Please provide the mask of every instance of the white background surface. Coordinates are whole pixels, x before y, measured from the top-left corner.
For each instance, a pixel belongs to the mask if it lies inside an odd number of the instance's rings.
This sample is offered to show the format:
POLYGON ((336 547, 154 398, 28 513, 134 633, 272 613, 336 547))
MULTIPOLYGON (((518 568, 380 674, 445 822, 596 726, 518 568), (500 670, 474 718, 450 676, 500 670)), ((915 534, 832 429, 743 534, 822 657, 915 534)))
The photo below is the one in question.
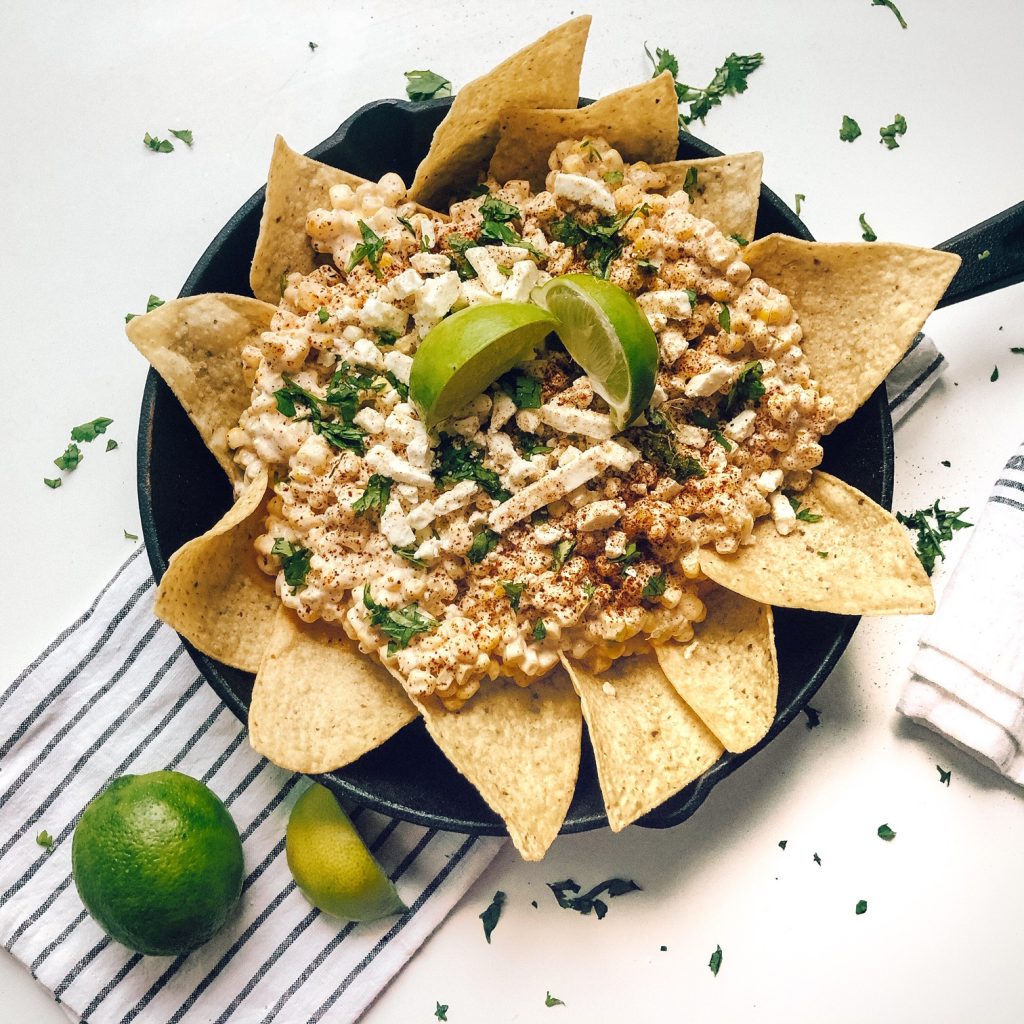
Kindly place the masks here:
MULTIPOLYGON (((1021 794, 937 739, 899 722, 893 710, 921 621, 912 619, 863 622, 842 662, 816 698, 823 725, 809 732, 801 719, 752 763, 717 788, 695 818, 671 831, 598 832, 559 840, 543 864, 525 865, 508 849, 364 1019, 370 1022, 431 1021, 436 1000, 449 1004, 449 1021, 761 1020, 766 1021, 1019 1021, 1024 1013, 1024 887, 1021 883, 1024 807, 1021 794), (614 875, 634 878, 644 892, 621 897, 601 922, 558 909, 544 883, 570 876, 588 886, 614 875), (477 917, 498 887, 510 898, 489 946, 477 917), (725 953, 717 979, 706 966, 717 943, 725 953), (953 771, 950 788, 939 785, 936 762, 953 771), (883 821, 898 833, 890 844, 875 837, 883 821), (567 1005, 544 1008, 548 989, 567 1005)), ((0 679, 9 680, 86 605, 132 548, 121 531, 138 532, 133 440, 146 367, 122 334, 124 312, 143 310, 149 293, 172 297, 218 227, 263 182, 273 137, 280 130, 295 149, 308 150, 366 100, 403 94, 405 69, 431 67, 460 85, 584 6, 533 2, 502 6, 278 0, 82 4, 21 1, 6 5, 0 49, 0 189, 4 211, 0 235, 0 407, 4 408, 4 585, 0 590, 0 679), (73 425, 100 415, 113 417, 117 452, 85 445, 86 459, 59 491, 42 486, 73 425), (154 155, 140 144, 145 130, 166 138, 168 128, 192 128, 196 146, 154 155)), ((621 4, 596 1, 582 93, 600 95, 647 77, 643 41, 675 50, 686 82, 704 84, 727 53, 765 52, 747 93, 714 109, 697 133, 723 150, 764 150, 766 182, 785 199, 805 192, 804 218, 819 239, 857 239, 863 210, 880 238, 934 244, 1022 199, 1024 138, 1020 130, 1024 6, 1009 1, 902 0, 909 30, 867 0, 621 4), (910 127, 897 152, 877 144, 877 129, 900 111, 910 127), (865 135, 851 146, 837 139, 843 113, 857 118, 865 135)), ((999 469, 1024 431, 1024 358, 1008 350, 1024 343, 1023 287, 936 313, 928 327, 951 361, 945 379, 897 433, 896 509, 911 510, 934 501, 979 512, 999 469)), ((0 1022, 62 1022, 63 1013, 17 963, 0 955, 0 1022)), ((967 538, 961 533, 950 549, 953 565, 967 538)))

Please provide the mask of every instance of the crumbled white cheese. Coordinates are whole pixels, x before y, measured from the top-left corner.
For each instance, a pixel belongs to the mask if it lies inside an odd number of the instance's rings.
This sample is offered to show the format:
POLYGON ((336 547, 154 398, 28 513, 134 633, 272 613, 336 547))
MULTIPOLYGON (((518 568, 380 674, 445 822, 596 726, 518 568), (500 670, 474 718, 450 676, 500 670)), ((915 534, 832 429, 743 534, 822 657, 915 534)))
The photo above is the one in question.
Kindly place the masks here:
POLYGON ((608 216, 614 216, 617 210, 614 198, 609 188, 604 184, 582 175, 555 172, 553 192, 556 197, 567 199, 572 202, 591 207, 608 216))
POLYGON ((451 264, 450 260, 446 255, 424 252, 420 252, 413 255, 410 259, 411 266, 421 274, 442 274, 450 270, 451 264))
POLYGON ((404 333, 407 320, 407 313, 397 307, 374 296, 369 296, 363 306, 361 312, 361 319, 363 326, 371 330, 384 330, 400 335, 404 333))
POLYGON ((384 429, 385 417, 379 412, 371 406, 366 406, 358 411, 353 418, 353 423, 371 435, 379 433, 384 429))
POLYGON ((390 544, 400 547, 406 546, 415 542, 415 534, 409 523, 400 503, 396 498, 392 496, 380 518, 380 529, 390 544))
POLYGON ((599 440, 607 439, 613 436, 615 430, 609 415, 586 409, 574 408, 570 406, 546 403, 537 411, 541 421, 563 433, 580 435, 599 440))
POLYGON ((375 370, 383 369, 383 359, 381 351, 374 342, 367 338, 361 338, 352 345, 352 356, 353 362, 360 366, 365 366, 375 370))
POLYGON ((412 363, 413 361, 411 357, 401 352, 392 350, 385 353, 383 357, 383 364, 386 370, 391 371, 398 380, 408 385, 412 363))
POLYGON ((684 394, 688 397, 692 398, 709 396, 717 392, 725 385, 731 382, 734 368, 732 364, 724 362, 714 364, 707 372, 697 374, 688 381, 684 388, 684 394))
POLYGON ((389 282, 379 291, 379 297, 387 302, 399 302, 415 294, 424 285, 424 280, 416 269, 411 268, 404 271, 389 282))
POLYGON ((502 391, 495 395, 491 412, 490 422, 488 430, 491 434, 500 430, 516 412, 515 402, 502 391))
POLYGON ((752 435, 755 429, 756 411, 752 409, 746 409, 737 414, 724 428, 725 436, 738 443, 746 439, 752 435))
POLYGON ((499 271, 497 262, 487 247, 477 246, 466 249, 465 257, 476 272, 480 283, 492 295, 500 295, 508 279, 499 271))
POLYGON ((581 532, 589 532, 607 529, 617 521, 625 510, 625 503, 619 500, 597 500, 583 506, 580 512, 578 520, 578 527, 581 532))
POLYGON ((535 263, 529 260, 522 260, 513 266, 511 275, 506 279, 501 292, 502 301, 521 302, 528 301, 531 291, 539 282, 539 271, 535 263))
POLYGON ((773 492, 769 498, 772 516, 777 532, 784 537, 792 532, 796 524, 796 514, 788 498, 780 492, 773 492))
POLYGON ((420 487, 433 487, 433 480, 429 473, 415 467, 382 445, 375 445, 369 449, 365 457, 366 463, 371 472, 387 476, 398 482, 411 484, 420 487))
POLYGON ((439 517, 450 514, 455 511, 468 505, 475 497, 478 492, 478 485, 472 481, 459 481, 452 488, 433 499, 434 516, 439 517))
POLYGON ((781 486, 784 474, 781 469, 775 469, 762 472, 755 482, 755 485, 762 494, 767 495, 776 490, 781 486))
POLYGON ((459 297, 461 283, 457 273, 451 271, 436 277, 427 279, 416 294, 414 318, 421 336, 445 316, 459 297))

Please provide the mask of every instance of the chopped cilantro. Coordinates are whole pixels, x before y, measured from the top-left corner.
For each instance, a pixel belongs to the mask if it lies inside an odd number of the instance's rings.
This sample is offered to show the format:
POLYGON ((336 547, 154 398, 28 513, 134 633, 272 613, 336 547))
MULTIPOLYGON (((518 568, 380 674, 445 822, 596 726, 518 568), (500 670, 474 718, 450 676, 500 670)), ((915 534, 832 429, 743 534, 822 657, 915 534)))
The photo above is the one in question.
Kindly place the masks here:
POLYGON ((171 153, 174 149, 173 144, 168 140, 162 140, 153 136, 146 132, 144 138, 144 145, 155 152, 164 153, 171 153))
POLYGON ((929 577, 934 571, 936 559, 945 559, 941 544, 952 539, 953 532, 973 526, 960 518, 968 507, 963 507, 955 512, 941 509, 937 499, 932 507, 919 510, 907 515, 897 512, 896 517, 899 522, 917 533, 916 549, 919 558, 929 577))
POLYGON ((447 1011, 449 1007, 448 1004, 442 1004, 438 1001, 436 1001, 435 1016, 438 1021, 447 1022, 447 1011))
POLYGON ((610 264, 620 255, 624 242, 618 233, 633 217, 646 212, 646 204, 640 204, 630 211, 615 218, 601 217, 592 224, 581 221, 571 213, 551 223, 550 232, 555 239, 570 247, 582 246, 582 254, 588 261, 588 270, 595 276, 606 278, 610 264))
POLYGON ((553 548, 552 571, 558 573, 577 545, 575 540, 564 539, 558 542, 553 548))
POLYGON ((818 727, 821 723, 821 712, 809 705, 802 708, 807 718, 806 726, 808 730, 818 727))
POLYGON ((318 44, 312 41, 308 41, 308 46, 312 53, 318 48, 318 44))
POLYGON ((488 196, 480 206, 479 211, 484 220, 475 245, 494 244, 503 244, 525 249, 539 259, 544 257, 533 245, 527 242, 511 227, 509 222, 521 218, 521 213, 517 207, 495 197, 488 196))
MULTIPOLYGON (((161 299, 154 294, 151 293, 147 301, 146 313, 152 312, 155 309, 164 304, 164 300, 161 299)), ((128 323, 139 314, 130 313, 125 315, 125 323, 128 323)))
POLYGON ((497 473, 483 465, 484 450, 481 446, 457 436, 442 433, 434 455, 434 461, 431 473, 439 484, 444 485, 464 480, 473 480, 491 497, 500 502, 506 501, 511 495, 502 485, 497 473))
POLYGON ((386 240, 375 233, 363 220, 358 220, 358 225, 362 241, 354 247, 345 268, 346 272, 350 272, 365 259, 376 277, 380 279, 381 275, 379 264, 380 259, 386 248, 386 240))
POLYGON ((788 840, 782 840, 778 842, 779 849, 785 850, 788 844, 788 840))
POLYGON ((36 837, 36 841, 38 845, 48 850, 52 849, 54 842, 54 840, 47 830, 41 830, 36 837))
POLYGON ((422 101, 451 95, 451 81, 430 70, 413 70, 403 73, 407 80, 406 92, 411 101, 422 101))
POLYGON ((667 577, 663 572, 650 577, 644 585, 642 592, 642 596, 647 599, 652 600, 656 599, 664 595, 667 583, 667 577))
POLYGON ((813 860, 818 866, 822 866, 822 861, 818 853, 816 851, 813 855, 813 860))
POLYGON ((407 399, 409 394, 408 385, 398 379, 391 369, 384 372, 383 376, 391 385, 399 395, 404 402, 407 399))
POLYGON ((538 435, 524 431, 509 431, 515 446, 524 454, 530 456, 550 453, 554 449, 545 443, 538 435))
POLYGON ((809 508, 802 506, 798 497, 794 495, 786 495, 798 521, 810 523, 815 523, 822 520, 822 515, 811 512, 809 508))
POLYGON ((1010 348, 1010 352, 1014 354, 1024 354, 1024 347, 1019 346, 1015 346, 1010 348))
POLYGON ((763 368, 760 361, 752 361, 745 365, 725 396, 719 403, 719 415, 721 419, 730 419, 749 404, 757 405, 760 399, 765 393, 765 388, 762 382, 763 368))
POLYGON ((818 557, 824 560, 829 557, 829 551, 820 551, 820 550, 816 552, 818 557))
POLYGON ((619 565, 622 570, 643 558, 643 554, 637 547, 636 543, 631 541, 625 548, 621 554, 608 557, 608 561, 619 565))
POLYGON ((978 261, 983 261, 991 256, 990 250, 987 249, 978 253, 977 256, 978 261))
POLYGON ((728 236, 731 240, 735 241, 740 247, 745 247, 749 244, 749 240, 741 235, 735 233, 728 236))
POLYGON ((551 995, 550 991, 546 991, 545 1006, 550 1007, 566 1004, 562 1000, 551 995))
POLYGON ((320 307, 317 313, 318 319, 320 323, 325 323, 329 320, 331 315, 329 310, 324 307, 320 307))
POLYGON ((277 408, 283 415, 296 418, 298 405, 305 406, 308 410, 314 433, 320 434, 335 448, 353 450, 360 455, 364 452, 366 432, 353 423, 353 417, 358 411, 363 391, 379 391, 384 385, 377 382, 373 375, 353 372, 346 361, 332 374, 324 400, 320 399, 296 383, 288 374, 284 374, 285 387, 273 392, 277 408), (335 409, 341 417, 337 420, 325 418, 325 406, 335 409))
POLYGON ((398 339, 399 335, 395 332, 381 329, 377 331, 377 344, 380 346, 393 346, 398 339))
POLYGON ((880 142, 885 144, 886 147, 891 150, 900 147, 896 137, 906 135, 907 127, 907 122, 903 115, 897 113, 892 123, 879 129, 880 142))
POLYGON ((130 541, 138 541, 139 537, 138 535, 129 532, 123 529, 124 538, 130 541))
POLYGON ((679 74, 679 66, 677 58, 668 49, 656 48, 655 52, 655 56, 652 56, 645 42, 644 49, 654 68, 652 77, 656 77, 663 72, 667 70, 675 77, 679 74))
POLYGON ((303 586, 308 572, 312 552, 307 548, 297 545, 283 538, 275 538, 271 553, 279 557, 281 561, 286 583, 292 588, 293 593, 303 586))
POLYGON ((675 434, 670 422, 664 414, 652 410, 647 413, 648 426, 629 430, 630 440, 635 444, 644 459, 665 471, 677 481, 682 482, 691 477, 703 477, 707 474, 700 462, 691 456, 681 457, 675 448, 675 434))
POLYGON ((415 239, 418 236, 415 228, 409 219, 399 216, 397 219, 409 232, 415 239))
POLYGON ((657 274, 660 270, 660 266, 652 261, 647 259, 638 259, 636 263, 638 269, 644 272, 657 274))
POLYGON ((855 909, 855 914, 860 915, 864 914, 867 910, 867 901, 862 899, 857 902, 855 909))
POLYGON ((862 212, 859 216, 859 221, 862 232, 862 239, 867 242, 872 242, 877 241, 877 236, 876 234, 866 220, 866 214, 862 212))
POLYGON ((878 827, 877 832, 878 837, 886 841, 890 841, 895 838, 896 834, 888 824, 883 824, 878 827))
POLYGON ((469 262, 465 255, 467 249, 475 247, 479 244, 474 240, 455 232, 446 236, 445 241, 451 253, 455 268, 461 280, 469 280, 477 277, 476 271, 469 262))
POLYGON ((661 945, 659 948, 661 952, 667 951, 668 947, 665 945, 661 945))
POLYGON ((60 470, 71 471, 75 470, 83 458, 81 451, 76 443, 70 442, 67 446, 63 454, 54 459, 54 463, 60 470))
POLYGON ((492 900, 488 906, 479 916, 483 923, 483 929, 486 940, 490 945, 491 939, 491 935, 495 928, 499 920, 503 906, 506 900, 506 895, 502 890, 496 891, 492 900))
POLYGON ((62 478, 44 478, 44 484, 52 489, 56 489, 62 486, 62 478))
POLYGON ((390 657, 398 650, 407 648, 415 634, 431 631, 437 627, 438 622, 430 616, 420 611, 417 604, 413 603, 398 609, 392 609, 376 603, 372 598, 369 586, 363 586, 363 605, 371 614, 371 625, 378 629, 389 638, 387 653, 390 657))
POLYGON ((618 878, 613 878, 600 883, 585 893, 580 894, 581 886, 572 879, 554 883, 547 883, 560 907, 573 910, 583 915, 589 915, 592 911, 600 921, 608 912, 607 903, 598 897, 606 894, 610 897, 617 897, 633 891, 640 891, 640 887, 634 881, 618 878))
POLYGON ((525 588, 525 584, 517 582, 502 582, 501 587, 511 606, 514 611, 519 611, 521 598, 525 588))
POLYGON ((723 955, 721 945, 716 945, 716 949, 712 954, 708 966, 714 976, 718 975, 721 966, 723 955))
POLYGON ((193 145, 194 140, 192 131, 188 129, 182 129, 178 130, 170 129, 170 134, 176 137, 190 147, 193 145))
POLYGON ((797 216, 800 216, 802 203, 806 201, 806 195, 798 193, 795 196, 795 212, 797 216))
POLYGON ((101 417, 72 428, 71 433, 71 440, 78 442, 90 442, 96 439, 97 436, 105 433, 107 427, 113 422, 111 418, 101 417))
POLYGON ((500 274, 505 277, 511 277, 513 271, 511 267, 506 266, 502 264, 498 264, 497 269, 500 274))
POLYGON ((542 617, 536 621, 532 631, 532 635, 534 640, 541 642, 545 640, 547 635, 547 627, 542 617))
POLYGON ((402 547, 393 544, 392 551, 416 568, 426 568, 426 562, 415 557, 416 545, 411 545, 402 547))
POLYGON ((589 578, 583 582, 583 588, 584 595, 588 601, 592 600, 596 592, 596 588, 593 582, 589 578))
POLYGON ((731 314, 728 305, 723 303, 719 312, 718 321, 721 328, 726 332, 731 332, 731 314))
POLYGON ((542 388, 540 380, 521 370, 513 370, 499 379, 498 385, 514 402, 519 409, 536 409, 542 406, 542 388))
POLYGON ((850 142, 861 136, 862 132, 858 122, 844 113, 839 134, 841 141, 850 142))
POLYGON ((490 191, 486 184, 480 183, 469 189, 468 196, 470 198, 478 198, 490 195, 490 191))
POLYGON ((480 532, 476 534, 467 555, 468 560, 474 564, 479 564, 495 549, 499 542, 500 535, 487 527, 480 532))
POLYGON ((947 468, 951 468, 951 462, 948 460, 942 460, 940 464, 947 468))
POLYGON ((618 185, 622 183, 624 179, 623 171, 614 170, 606 172, 602 175, 604 181, 610 185, 618 185))
POLYGON ((697 194, 698 176, 697 167, 691 166, 687 169, 682 186, 683 191, 687 194, 689 201, 693 203, 697 194))
POLYGON ((118 443, 114 438, 108 439, 106 444, 105 451, 109 452, 118 448, 118 443))
POLYGON ((990 376, 990 381, 993 382, 997 381, 999 377, 999 373, 998 366, 994 366, 993 370, 990 376))
POLYGON ((368 512, 376 511, 379 517, 385 511, 394 481, 390 477, 375 473, 370 476, 363 494, 350 505, 357 515, 361 517, 368 512))
POLYGON ((950 784, 951 774, 951 770, 946 770, 937 764, 936 767, 939 773, 939 778, 940 784, 945 784, 948 788, 950 784))
POLYGON ((645 51, 654 66, 653 78, 666 71, 670 72, 675 80, 675 88, 678 104, 689 104, 689 112, 680 114, 680 126, 686 126, 698 118, 703 122, 711 108, 721 104, 723 96, 744 93, 747 88, 747 77, 764 62, 763 54, 739 55, 734 52, 729 55, 721 66, 717 67, 711 82, 704 88, 688 86, 678 81, 679 68, 677 59, 669 50, 656 48, 657 60, 652 56, 645 45, 645 51))
POLYGON ((907 29, 907 23, 904 19, 901 13, 892 0, 871 0, 871 5, 888 8, 895 16, 903 29, 907 29))

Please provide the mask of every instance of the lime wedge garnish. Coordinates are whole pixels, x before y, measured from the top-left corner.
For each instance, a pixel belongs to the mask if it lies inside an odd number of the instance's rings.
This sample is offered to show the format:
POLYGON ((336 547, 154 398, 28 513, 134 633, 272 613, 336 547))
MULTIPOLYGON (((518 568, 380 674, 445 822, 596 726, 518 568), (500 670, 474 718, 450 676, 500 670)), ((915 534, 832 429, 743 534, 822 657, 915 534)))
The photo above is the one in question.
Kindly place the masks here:
POLYGON ((557 332, 570 355, 585 371, 597 393, 609 403, 614 424, 621 429, 637 417, 648 405, 655 385, 658 362, 657 340, 645 315, 631 295, 608 281, 585 274, 570 274, 550 281, 534 290, 530 299, 554 314, 558 321, 557 332))
POLYGON ((444 319, 428 332, 414 355, 409 382, 410 398, 420 411, 428 428, 456 412, 498 378, 519 363, 530 357, 540 343, 558 325, 551 314, 529 303, 498 302, 466 308, 444 319))

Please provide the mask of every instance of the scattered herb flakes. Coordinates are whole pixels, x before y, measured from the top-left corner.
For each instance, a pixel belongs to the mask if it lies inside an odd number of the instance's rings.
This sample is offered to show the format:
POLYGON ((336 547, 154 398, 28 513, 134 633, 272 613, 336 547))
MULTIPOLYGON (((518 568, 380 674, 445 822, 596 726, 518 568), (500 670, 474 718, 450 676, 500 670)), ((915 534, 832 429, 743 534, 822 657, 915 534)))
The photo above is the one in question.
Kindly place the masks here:
POLYGON ((718 975, 722 963, 723 955, 722 949, 720 945, 716 945, 716 949, 711 956, 708 964, 709 968, 714 976, 718 975))
POLYGON ((415 552, 419 547, 415 544, 402 547, 395 545, 392 546, 392 551, 413 566, 421 569, 426 568, 426 562, 416 557, 415 552))
POLYGON ((951 462, 948 460, 942 460, 940 464, 947 468, 951 468, 951 462))
POLYGON ((475 535, 467 555, 468 560, 473 564, 479 564, 496 548, 500 540, 500 535, 489 528, 485 528, 475 535))
POLYGON ((138 535, 131 533, 124 529, 123 528, 124 539, 131 541, 138 541, 139 537, 138 535))
POLYGON ((622 171, 613 170, 604 173, 602 176, 604 181, 608 184, 614 186, 622 184, 624 176, 622 171))
POLYGON ((813 855, 813 860, 818 866, 822 866, 822 861, 818 853, 816 851, 813 855))
POLYGON ((519 409, 539 409, 542 404, 542 385, 539 379, 529 374, 519 370, 515 370, 499 378, 498 385, 513 401, 519 409))
POLYGON ((986 259, 991 255, 990 250, 987 249, 978 253, 977 256, 978 261, 982 261, 986 259))
POLYGON ((819 514, 813 513, 809 508, 802 506, 799 497, 795 495, 786 495, 798 521, 810 523, 815 523, 821 521, 823 517, 819 514))
POLYGON ((724 450, 728 452, 732 451, 732 445, 722 432, 720 428, 721 424, 700 410, 695 409, 690 412, 690 420, 696 426, 706 429, 710 432, 712 437, 724 450))
POLYGON ((170 133, 181 141, 185 143, 188 147, 192 147, 194 142, 193 132, 189 129, 169 129, 170 133))
POLYGON ((664 595, 667 583, 667 577, 663 572, 650 577, 644 585, 642 591, 642 596, 646 599, 651 600, 655 600, 664 595))
POLYGON ((668 948, 665 944, 660 946, 660 951, 664 952, 668 950, 668 948))
MULTIPOLYGON (((163 305, 164 301, 154 294, 150 294, 147 303, 146 312, 148 313, 163 305)), ((129 313, 125 315, 125 323, 128 323, 139 314, 129 313)))
POLYGON ((397 650, 406 649, 415 634, 432 631, 438 626, 438 622, 426 613, 421 612, 415 602, 398 609, 392 609, 376 603, 371 596, 369 586, 363 586, 363 605, 371 614, 371 625, 378 629, 389 638, 387 653, 390 658, 397 650))
POLYGON ((919 559, 927 574, 931 576, 934 570, 936 559, 945 559, 941 544, 952 539, 953 532, 973 526, 959 517, 968 510, 965 506, 954 512, 941 509, 937 499, 932 507, 919 510, 910 514, 896 513, 897 520, 903 525, 917 532, 916 548, 919 559))
POLYGON ((479 445, 455 435, 442 433, 434 457, 431 473, 439 484, 445 485, 464 480, 473 480, 492 498, 499 502, 507 500, 512 495, 502 487, 499 476, 495 471, 484 466, 483 461, 485 450, 479 445))
POLYGON ((38 845, 48 850, 52 849, 54 842, 53 837, 45 830, 41 830, 36 837, 36 841, 38 845))
POLYGON ((620 555, 609 556, 607 560, 611 563, 619 565, 621 570, 642 559, 643 555, 634 541, 630 541, 620 555))
POLYGON ((55 465, 60 469, 66 471, 74 471, 80 463, 84 457, 80 449, 76 443, 72 442, 67 445, 63 454, 53 460, 55 465))
POLYGON ((315 52, 316 49, 318 49, 319 44, 313 41, 309 41, 307 44, 311 52, 315 52))
POLYGON ((806 195, 798 193, 795 196, 795 212, 797 216, 800 216, 802 203, 806 201, 806 195))
POLYGON ((533 639, 539 642, 543 642, 546 639, 547 633, 546 625, 542 617, 535 622, 532 632, 533 639))
POLYGON ((434 1013, 437 1020, 440 1021, 447 1022, 448 1019, 446 1015, 449 1007, 448 1004, 442 1004, 437 1000, 434 1013))
POLYGON ((727 236, 741 247, 745 247, 749 244, 749 240, 741 235, 735 233, 727 236))
POLYGON ((450 80, 430 70, 414 70, 403 72, 407 80, 406 91, 410 101, 420 101, 452 95, 451 84, 450 80))
POLYGON ((861 915, 867 912, 867 901, 862 899, 857 902, 855 909, 855 915, 861 915))
POLYGON ((946 770, 937 764, 936 767, 939 773, 939 778, 940 784, 945 784, 948 788, 950 784, 951 774, 951 770, 946 770))
POLYGON ((369 477, 364 493, 350 505, 358 518, 372 511, 376 511, 378 516, 383 514, 390 499, 391 489, 394 483, 392 479, 381 474, 374 473, 369 477))
POLYGON ((869 242, 877 241, 877 235, 866 220, 866 213, 861 213, 859 217, 859 221, 862 232, 862 237, 864 241, 869 242))
POLYGON ((306 548, 295 544, 283 538, 275 538, 271 553, 279 557, 281 561, 286 583, 291 587, 294 593, 305 584, 312 552, 306 548))
POLYGON ((850 142, 861 136, 862 131, 857 121, 845 114, 844 113, 839 134, 841 141, 850 142))
POLYGON ((906 134, 907 128, 907 122, 904 116, 897 112, 892 123, 879 128, 880 142, 885 144, 886 147, 891 150, 900 147, 896 136, 902 136, 906 134))
POLYGON ((532 899, 531 904, 533 908, 538 909, 539 907, 537 900, 533 900, 532 899))
POLYGON ((824 560, 829 557, 829 551, 820 551, 820 550, 816 552, 818 557, 824 560))
POLYGON ((650 410, 647 415, 648 426, 639 428, 632 428, 629 432, 629 438, 636 446, 645 460, 662 469, 679 483, 693 477, 705 477, 706 472, 700 462, 692 456, 681 457, 675 447, 675 433, 671 423, 665 415, 658 411, 650 410))
POLYGON ((78 442, 90 442, 96 439, 97 436, 105 433, 106 429, 114 420, 104 417, 100 417, 71 429, 71 440, 78 442))
POLYGON ((990 382, 994 382, 998 380, 999 374, 998 366, 994 366, 993 370, 990 376, 990 382))
POLYGON ((766 391, 762 382, 763 368, 760 361, 753 361, 746 364, 724 398, 720 401, 718 411, 721 419, 730 419, 749 404, 756 406, 766 391))
POLYGON ((479 916, 483 924, 483 930, 486 939, 489 945, 491 941, 491 935, 495 928, 500 918, 502 908, 506 901, 506 895, 502 890, 496 891, 492 900, 488 906, 479 916))
POLYGON ((168 140, 162 140, 153 136, 147 131, 144 136, 144 145, 154 152, 163 153, 169 153, 174 151, 174 145, 168 140))
POLYGON ((806 725, 807 729, 812 729, 818 727, 821 723, 821 715, 820 711, 807 704, 803 709, 807 719, 806 725))
POLYGON ((331 315, 329 310, 321 306, 317 312, 318 319, 320 323, 325 323, 329 320, 331 315))
POLYGON ((599 920, 605 916, 608 910, 606 902, 598 897, 606 893, 610 897, 617 897, 633 891, 640 891, 640 887, 633 881, 613 877, 597 885, 585 893, 580 894, 580 885, 571 879, 548 884, 561 908, 573 910, 583 915, 588 915, 593 911, 599 920))
POLYGON ((788 840, 782 840, 778 842, 779 849, 785 850, 788 844, 788 840))
POLYGON ((692 166, 687 169, 682 188, 686 193, 691 203, 693 202, 697 193, 698 177, 698 169, 692 166))
POLYGON ((583 222, 571 213, 560 219, 552 222, 550 228, 553 237, 567 246, 572 247, 582 246, 582 256, 588 260, 588 270, 595 276, 606 278, 610 264, 620 255, 624 242, 618 232, 633 218, 647 211, 646 204, 640 204, 627 213, 614 218, 602 216, 593 223, 583 222))
POLYGON ((555 544, 553 548, 553 555, 551 568, 556 574, 560 571, 576 546, 576 540, 564 539, 555 544))
POLYGON ((106 443, 105 451, 109 452, 118 448, 118 443, 114 438, 109 438, 106 443))
POLYGON ((719 324, 723 331, 728 333, 731 332, 731 314, 728 305, 723 303, 718 317, 719 324))
POLYGON ((892 0, 871 0, 872 6, 889 8, 895 16, 903 29, 907 29, 907 23, 904 19, 901 13, 892 0))
POLYGON ((521 598, 525 588, 525 584, 516 582, 502 582, 501 585, 504 595, 508 598, 510 605, 515 612, 519 610, 521 598))
POLYGON ((596 592, 596 588, 593 582, 589 578, 583 582, 583 590, 585 598, 589 601, 593 598, 596 592))
POLYGON ((887 842, 895 838, 896 834, 887 823, 879 826, 877 832, 878 837, 887 842))
POLYGON ((1010 348, 1010 352, 1014 354, 1024 354, 1024 347, 1019 346, 1015 346, 1010 348))
POLYGON ((548 1007, 558 1006, 560 1005, 564 1006, 565 1004, 562 1000, 551 995, 550 991, 546 991, 545 1006, 548 1007))
POLYGON ((636 264, 638 269, 644 272, 656 274, 660 271, 660 266, 652 261, 647 259, 638 259, 636 264))
POLYGON ((377 279, 381 277, 380 259, 386 248, 386 240, 377 234, 362 220, 357 221, 362 241, 354 247, 345 268, 346 273, 350 272, 365 259, 377 279))
POLYGON ((62 486, 62 478, 43 478, 46 486, 52 489, 56 489, 62 486))

